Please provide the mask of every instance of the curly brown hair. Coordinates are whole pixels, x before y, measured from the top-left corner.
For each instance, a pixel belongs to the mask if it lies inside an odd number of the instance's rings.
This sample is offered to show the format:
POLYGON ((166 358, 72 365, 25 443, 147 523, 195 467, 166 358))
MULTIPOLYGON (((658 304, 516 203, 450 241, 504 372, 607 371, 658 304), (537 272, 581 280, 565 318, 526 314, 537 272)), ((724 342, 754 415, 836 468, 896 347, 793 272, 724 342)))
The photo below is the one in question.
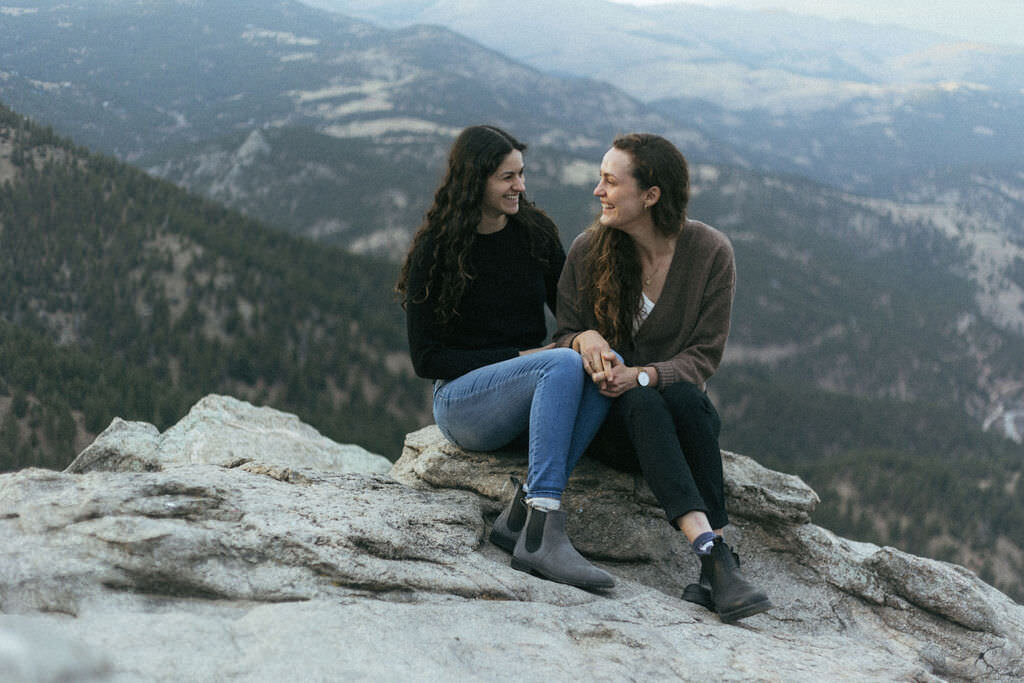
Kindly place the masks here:
MULTIPOLYGON (((405 259, 395 289, 404 308, 410 300, 424 302, 435 290, 437 294, 435 312, 442 325, 457 316, 457 307, 468 282, 473 276, 469 262, 469 256, 482 215, 482 202, 488 179, 514 149, 524 153, 527 146, 499 128, 487 125, 467 127, 456 139, 449 154, 446 174, 434 197, 433 203, 416 233, 405 259), (431 264, 425 289, 420 292, 408 292, 408 281, 411 264, 421 258, 427 258, 431 264), (432 255, 419 253, 432 242, 432 255)), ((521 194, 518 213, 512 218, 527 225, 531 252, 539 261, 546 262, 546 245, 552 239, 558 240, 549 219, 521 194)))
MULTIPOLYGON (((582 298, 593 305, 598 331, 616 348, 623 350, 631 348, 635 321, 640 311, 642 289, 640 264, 634 240, 624 232, 595 221, 588 229, 592 236, 588 250, 583 259, 583 278, 580 284, 582 298)), ((632 175, 642 190, 657 186, 661 195, 650 210, 656 231, 666 237, 671 237, 679 233, 685 220, 690 191, 688 167, 685 157, 671 142, 657 135, 642 133, 634 133, 616 137, 612 147, 629 153, 632 160, 632 175)))

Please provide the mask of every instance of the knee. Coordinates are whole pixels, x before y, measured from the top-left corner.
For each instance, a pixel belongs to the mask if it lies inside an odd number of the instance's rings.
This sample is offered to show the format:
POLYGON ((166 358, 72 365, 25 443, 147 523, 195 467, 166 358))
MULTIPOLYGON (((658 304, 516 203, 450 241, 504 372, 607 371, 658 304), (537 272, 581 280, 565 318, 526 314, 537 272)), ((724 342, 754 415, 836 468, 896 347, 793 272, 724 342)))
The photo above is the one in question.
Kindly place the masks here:
POLYGON ((672 385, 665 391, 665 397, 676 420, 679 425, 692 425, 707 423, 717 430, 720 426, 718 413, 707 394, 694 384, 680 382, 672 385))
POLYGON ((551 378, 557 378, 561 381, 582 382, 583 370, 581 358, 578 353, 568 348, 556 348, 541 352, 537 355, 542 355, 542 372, 544 376, 551 378))
POLYGON ((549 357, 554 365, 564 365, 575 368, 582 367, 582 363, 580 355, 575 351, 570 348, 564 347, 560 347, 544 351, 545 355, 549 357))
POLYGON ((686 382, 678 382, 669 386, 663 393, 665 400, 672 408, 674 413, 685 414, 696 411, 705 410, 705 406, 710 403, 706 393, 694 384, 686 382))
POLYGON ((565 372, 578 373, 582 372, 582 361, 580 355, 576 352, 569 348, 556 348, 542 352, 544 359, 545 368, 550 372, 565 372))
POLYGON ((659 414, 667 414, 667 405, 662 395, 656 389, 648 387, 637 387, 626 392, 616 399, 624 413, 632 419, 642 415, 650 417, 659 414))

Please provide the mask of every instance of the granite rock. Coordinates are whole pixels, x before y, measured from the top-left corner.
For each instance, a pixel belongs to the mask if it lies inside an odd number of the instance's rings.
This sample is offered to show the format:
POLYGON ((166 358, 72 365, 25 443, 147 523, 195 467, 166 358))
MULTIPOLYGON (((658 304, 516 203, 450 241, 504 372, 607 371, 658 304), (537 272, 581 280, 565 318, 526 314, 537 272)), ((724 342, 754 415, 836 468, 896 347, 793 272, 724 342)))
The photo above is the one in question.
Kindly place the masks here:
POLYGON ((290 416, 221 397, 209 397, 164 434, 145 424, 117 421, 65 472, 31 469, 0 475, 0 669, 13 681, 348 680, 834 680, 1018 680, 1023 678, 1024 608, 959 567, 844 539, 812 523, 817 496, 797 478, 770 471, 741 455, 724 453, 730 514, 729 540, 741 553, 745 573, 769 592, 776 607, 730 626, 701 607, 678 599, 680 588, 696 576, 696 562, 666 521, 641 478, 584 460, 569 483, 570 533, 580 550, 620 579, 612 591, 591 592, 553 583, 511 569, 508 555, 485 541, 489 523, 512 492, 508 476, 525 474, 524 453, 468 453, 452 447, 433 426, 412 433, 389 475, 324 456, 340 451, 290 416))

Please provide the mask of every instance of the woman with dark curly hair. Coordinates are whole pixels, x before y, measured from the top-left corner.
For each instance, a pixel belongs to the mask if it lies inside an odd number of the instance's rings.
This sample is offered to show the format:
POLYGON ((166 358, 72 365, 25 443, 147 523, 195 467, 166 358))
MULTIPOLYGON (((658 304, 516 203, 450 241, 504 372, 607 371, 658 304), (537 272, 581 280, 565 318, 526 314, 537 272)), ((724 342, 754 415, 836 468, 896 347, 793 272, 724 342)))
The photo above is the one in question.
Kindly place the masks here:
POLYGON ((648 134, 619 136, 602 160, 596 194, 603 208, 598 220, 572 243, 559 286, 557 344, 575 349, 603 395, 615 398, 609 414, 588 453, 613 466, 642 472, 672 525, 684 533, 701 560, 700 582, 688 586, 682 597, 716 610, 726 623, 768 610, 772 605, 765 594, 748 583, 738 572, 738 559, 720 535, 727 522, 722 463, 718 442, 720 419, 705 391, 707 381, 719 365, 728 335, 735 284, 733 249, 724 234, 685 215, 689 196, 688 166, 681 152, 665 138, 648 134))
POLYGON ((523 152, 526 146, 494 126, 475 126, 463 130, 452 146, 444 179, 406 257, 396 288, 405 307, 411 357, 418 376, 434 379, 433 411, 436 423, 447 439, 466 450, 488 451, 524 441, 529 449, 527 478, 494 523, 489 539, 512 554, 512 567, 589 590, 613 587, 614 577, 589 563, 574 549, 566 534, 566 513, 559 505, 568 477, 604 419, 610 402, 584 372, 579 354, 543 343, 546 336, 545 303, 555 312, 557 282, 565 257, 554 223, 525 197, 523 152))

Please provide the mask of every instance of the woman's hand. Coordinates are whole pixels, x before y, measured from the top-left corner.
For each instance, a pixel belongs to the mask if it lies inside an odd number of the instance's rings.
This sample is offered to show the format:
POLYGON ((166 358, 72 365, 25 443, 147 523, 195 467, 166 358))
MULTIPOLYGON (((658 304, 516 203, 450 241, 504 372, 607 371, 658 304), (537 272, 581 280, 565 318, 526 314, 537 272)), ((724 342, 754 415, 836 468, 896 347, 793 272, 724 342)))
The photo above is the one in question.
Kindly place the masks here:
POLYGON ((595 382, 600 382, 604 374, 610 367, 605 357, 609 355, 614 358, 610 345, 597 330, 588 330, 579 334, 574 338, 572 346, 581 356, 584 369, 595 382))
POLYGON ((604 357, 610 368, 594 377, 599 386, 599 391, 602 395, 613 398, 617 397, 629 390, 638 387, 637 377, 639 368, 624 365, 613 352, 604 357))
POLYGON ((520 350, 518 353, 519 356, 523 356, 541 351, 548 350, 555 348, 555 343, 550 343, 544 346, 536 348, 520 350))

